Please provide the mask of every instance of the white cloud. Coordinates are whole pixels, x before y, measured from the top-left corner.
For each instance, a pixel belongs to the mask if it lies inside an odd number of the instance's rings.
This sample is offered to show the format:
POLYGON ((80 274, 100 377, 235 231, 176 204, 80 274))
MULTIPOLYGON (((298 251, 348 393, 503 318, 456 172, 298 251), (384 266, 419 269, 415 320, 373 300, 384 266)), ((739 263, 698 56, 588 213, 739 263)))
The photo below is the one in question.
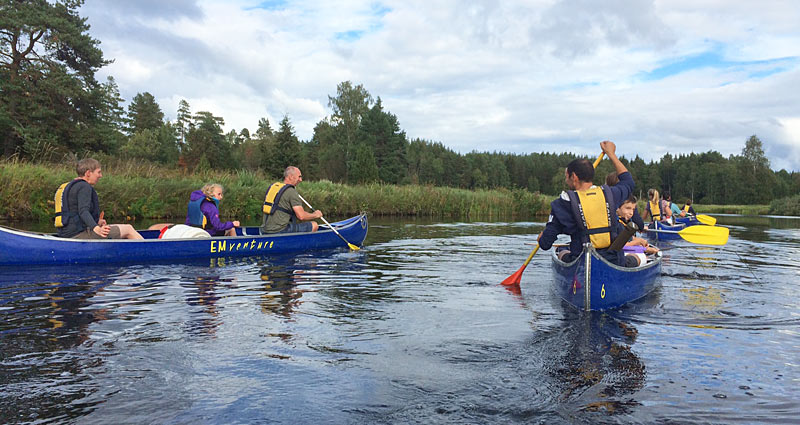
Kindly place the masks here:
POLYGON ((340 82, 347 80, 362 84, 396 116, 409 136, 438 141, 457 151, 570 151, 595 156, 600 140, 609 139, 619 142, 621 154, 652 159, 661 155, 716 150, 725 155, 739 153, 749 135, 758 134, 774 166, 800 170, 796 117, 800 104, 793 94, 800 83, 800 9, 788 2, 658 0, 647 2, 573 0, 434 2, 393 0, 382 2, 345 1, 341 2, 287 1, 284 6, 268 9, 253 8, 259 1, 187 1, 162 3, 150 1, 144 6, 118 2, 84 5, 82 10, 107 57, 118 60, 102 72, 115 76, 125 99, 145 90, 155 95, 168 116, 174 116, 178 101, 186 98, 194 111, 206 109, 225 119, 227 128, 254 130, 260 117, 267 117, 274 126, 287 114, 301 139, 310 140, 314 125, 330 113, 326 103, 340 82), (641 77, 666 65, 711 52, 714 66, 691 65, 670 74, 648 79, 641 77))

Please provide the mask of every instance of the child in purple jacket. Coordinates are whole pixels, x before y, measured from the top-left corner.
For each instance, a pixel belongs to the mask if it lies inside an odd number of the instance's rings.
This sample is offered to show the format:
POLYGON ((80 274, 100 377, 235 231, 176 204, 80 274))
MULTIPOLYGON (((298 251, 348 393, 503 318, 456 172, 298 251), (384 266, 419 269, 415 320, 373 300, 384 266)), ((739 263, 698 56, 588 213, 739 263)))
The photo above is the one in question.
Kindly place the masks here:
POLYGON ((199 227, 205 230, 212 236, 236 236, 236 227, 240 226, 240 221, 233 221, 221 222, 219 216, 219 203, 223 197, 223 189, 221 185, 217 184, 206 184, 201 190, 197 190, 191 193, 188 205, 185 223, 187 225, 199 227))

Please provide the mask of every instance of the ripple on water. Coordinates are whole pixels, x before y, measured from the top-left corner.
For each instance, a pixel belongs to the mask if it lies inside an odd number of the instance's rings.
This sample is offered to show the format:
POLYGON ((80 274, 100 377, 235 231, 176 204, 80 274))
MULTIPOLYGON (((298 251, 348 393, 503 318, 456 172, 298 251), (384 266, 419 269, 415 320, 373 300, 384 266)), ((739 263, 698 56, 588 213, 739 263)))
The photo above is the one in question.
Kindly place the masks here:
POLYGON ((612 423, 790 422, 800 415, 797 362, 800 309, 795 300, 800 254, 800 234, 796 229, 758 229, 738 223, 725 247, 701 247, 681 241, 661 245, 666 253, 661 287, 642 300, 611 312, 582 314, 552 296, 549 253, 539 253, 525 270, 520 287, 511 291, 498 283, 520 267, 543 223, 398 223, 373 226, 366 249, 260 258, 230 259, 180 264, 95 268, 16 270, 0 277, 0 416, 13 422, 254 422, 417 423, 612 423))

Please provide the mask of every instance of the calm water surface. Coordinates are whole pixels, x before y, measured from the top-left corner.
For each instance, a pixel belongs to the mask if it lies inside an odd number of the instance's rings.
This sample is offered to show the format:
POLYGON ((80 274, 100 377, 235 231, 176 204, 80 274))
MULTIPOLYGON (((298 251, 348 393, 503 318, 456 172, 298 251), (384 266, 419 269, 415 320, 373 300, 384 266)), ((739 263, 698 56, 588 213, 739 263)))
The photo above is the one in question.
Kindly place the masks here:
POLYGON ((520 267, 544 223, 437 223, 409 220, 373 219, 365 248, 356 252, 341 250, 273 258, 229 259, 170 265, 130 265, 0 270, 0 423, 731 423, 798 423, 800 408, 800 219, 720 216, 719 223, 731 227, 731 240, 722 248, 699 247, 682 241, 661 245, 666 253, 661 288, 645 299, 610 313, 582 314, 561 303, 548 289, 552 281, 549 255, 540 252, 523 274, 520 294, 497 284, 520 267))

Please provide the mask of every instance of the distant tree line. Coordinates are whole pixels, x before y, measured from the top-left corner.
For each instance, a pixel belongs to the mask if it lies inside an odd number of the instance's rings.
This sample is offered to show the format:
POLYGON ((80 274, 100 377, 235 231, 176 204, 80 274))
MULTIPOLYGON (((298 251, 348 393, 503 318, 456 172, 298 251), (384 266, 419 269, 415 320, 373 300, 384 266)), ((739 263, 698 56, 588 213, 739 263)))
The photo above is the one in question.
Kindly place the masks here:
MULTIPOLYGON (((247 129, 223 131, 224 119, 206 111, 192 112, 187 100, 180 100, 175 121, 168 121, 152 93, 137 93, 126 108, 113 77, 98 83, 94 73, 110 62, 104 58, 98 41, 89 36, 85 18, 78 17, 79 0, 49 2, 0 0, 0 133, 3 157, 18 157, 35 160, 53 160, 68 155, 81 156, 95 151, 182 167, 189 171, 208 169, 260 169, 277 178, 287 164, 298 164, 308 177, 352 184, 372 182, 449 186, 459 188, 522 188, 556 196, 564 187, 563 169, 576 155, 569 153, 533 153, 525 155, 496 152, 457 153, 438 142, 419 139, 409 140, 395 115, 384 109, 380 97, 374 98, 362 85, 344 81, 337 86, 336 95, 327 97, 332 114, 317 123, 310 141, 299 141, 289 117, 285 115, 274 129, 267 118, 260 119, 254 132, 247 129)), ((772 171, 761 141, 755 134, 746 141, 740 155, 726 157, 715 151, 674 156, 666 153, 659 161, 622 158, 633 174, 640 194, 653 187, 670 193, 678 204, 691 197, 697 203, 734 204, 761 204, 800 193, 800 172, 772 171)), ((612 169, 607 160, 599 166, 597 183, 612 169)))

